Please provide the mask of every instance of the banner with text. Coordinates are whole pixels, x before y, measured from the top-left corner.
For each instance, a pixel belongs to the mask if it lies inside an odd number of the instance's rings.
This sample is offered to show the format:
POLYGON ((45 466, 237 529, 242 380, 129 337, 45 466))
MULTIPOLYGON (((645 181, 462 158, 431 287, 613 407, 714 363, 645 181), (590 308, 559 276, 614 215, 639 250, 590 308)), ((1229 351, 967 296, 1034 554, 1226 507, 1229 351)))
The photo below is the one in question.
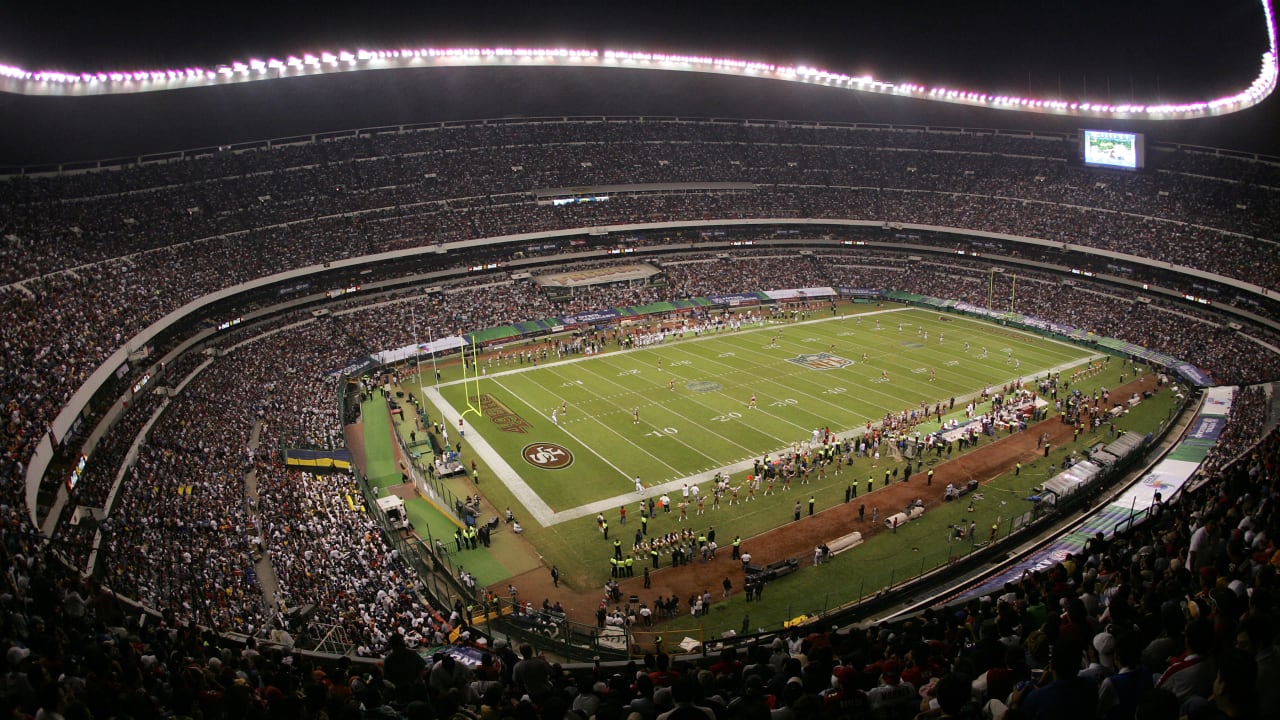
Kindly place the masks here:
POLYGON ((465 346, 465 342, 461 336, 451 336, 413 345, 409 345, 390 350, 386 350, 375 353, 373 357, 381 364, 387 364, 402 361, 420 355, 448 352, 465 346))

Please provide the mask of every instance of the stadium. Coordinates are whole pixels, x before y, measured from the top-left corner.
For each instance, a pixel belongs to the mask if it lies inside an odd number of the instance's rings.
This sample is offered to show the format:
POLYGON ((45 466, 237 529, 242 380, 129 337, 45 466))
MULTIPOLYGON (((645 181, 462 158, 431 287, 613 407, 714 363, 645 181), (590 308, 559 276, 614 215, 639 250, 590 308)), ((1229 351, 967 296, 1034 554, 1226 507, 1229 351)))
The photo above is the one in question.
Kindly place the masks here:
POLYGON ((1274 477, 1280 346, 1276 237, 1280 160, 1269 155, 1277 74, 1272 4, 1250 4, 1249 26, 1268 41, 1226 89, 1174 98, 1059 92, 973 90, 758 60, 600 48, 339 48, 170 68, 49 70, 0 65, 4 263, 5 441, 5 710, 45 717, 651 717, 690 706, 717 717, 1058 717, 1046 708, 1083 717, 1271 717, 1277 712, 1274 477))

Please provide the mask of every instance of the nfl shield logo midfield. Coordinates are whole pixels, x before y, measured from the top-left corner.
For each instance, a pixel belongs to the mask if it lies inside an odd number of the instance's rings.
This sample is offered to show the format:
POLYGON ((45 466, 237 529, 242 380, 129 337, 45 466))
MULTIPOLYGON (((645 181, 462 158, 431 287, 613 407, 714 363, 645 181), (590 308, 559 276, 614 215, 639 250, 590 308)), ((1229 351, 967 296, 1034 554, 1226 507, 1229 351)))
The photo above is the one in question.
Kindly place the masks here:
POLYGON ((842 368, 853 364, 853 361, 826 352, 814 354, 805 354, 793 358, 789 358, 788 361, 815 370, 826 370, 842 368))

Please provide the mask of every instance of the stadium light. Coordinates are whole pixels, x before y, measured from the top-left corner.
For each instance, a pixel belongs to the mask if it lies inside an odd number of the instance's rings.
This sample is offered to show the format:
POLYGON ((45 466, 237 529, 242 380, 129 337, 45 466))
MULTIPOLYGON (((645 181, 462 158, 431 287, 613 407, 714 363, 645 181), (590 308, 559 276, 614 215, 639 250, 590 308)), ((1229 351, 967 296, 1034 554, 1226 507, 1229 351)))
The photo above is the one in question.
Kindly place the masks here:
POLYGON ((849 91, 912 96, 924 100, 1016 111, 1076 115, 1084 117, 1158 120, 1185 119, 1237 112, 1262 102, 1275 91, 1280 73, 1277 63, 1277 37, 1272 0, 1261 0, 1269 47, 1261 56, 1258 74, 1246 88, 1227 96, 1177 104, 1069 102, 1059 98, 1023 97, 987 94, 982 91, 876 80, 870 75, 853 76, 809 66, 782 66, 738 59, 625 50, 573 48, 435 48, 340 51, 289 57, 284 61, 235 61, 210 68, 188 68, 181 70, 142 70, 68 74, 52 70, 32 71, 16 66, 0 64, 0 91, 26 95, 88 95, 136 93, 263 80, 286 74, 317 74, 430 66, 447 67, 474 65, 552 66, 563 65, 648 69, 732 75, 841 87, 849 91))

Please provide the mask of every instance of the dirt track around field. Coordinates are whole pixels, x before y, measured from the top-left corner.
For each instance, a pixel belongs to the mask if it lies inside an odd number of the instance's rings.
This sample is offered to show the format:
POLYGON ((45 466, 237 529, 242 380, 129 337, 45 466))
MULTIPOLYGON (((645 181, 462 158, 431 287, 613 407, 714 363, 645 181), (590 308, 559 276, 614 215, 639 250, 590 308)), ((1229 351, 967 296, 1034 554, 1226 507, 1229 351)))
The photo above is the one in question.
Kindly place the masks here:
MULTIPOLYGON (((1019 433, 999 437, 948 461, 935 463, 933 485, 926 485, 926 472, 916 472, 907 482, 898 481, 884 488, 878 476, 872 494, 861 493, 856 500, 821 509, 809 517, 806 506, 801 519, 742 541, 741 549, 751 554, 753 565, 762 566, 790 558, 798 558, 802 569, 813 564, 813 548, 855 531, 861 531, 865 542, 887 531, 882 520, 918 498, 924 501, 926 509, 941 506, 947 483, 962 487, 972 479, 984 484, 1008 471, 1017 461, 1029 465, 1044 456, 1039 440, 1046 432, 1053 449, 1065 447, 1072 442, 1073 428, 1056 415, 1019 433), (867 509, 864 522, 858 522, 858 507, 865 502, 867 509), (879 507, 881 522, 871 523, 872 507, 879 507)), ((669 556, 663 555, 661 569, 651 573, 651 589, 643 589, 643 565, 635 565, 636 577, 620 580, 623 599, 635 594, 648 605, 654 598, 675 595, 683 599, 708 589, 717 600, 722 597, 722 578, 729 577, 735 595, 744 588, 745 574, 741 561, 732 560, 731 537, 717 537, 720 548, 715 559, 706 564, 697 560, 677 568, 671 567, 669 556)), ((569 618, 586 624, 595 623, 595 612, 603 597, 607 571, 601 571, 599 585, 586 588, 553 587, 548 567, 521 574, 509 581, 518 587, 521 598, 539 605, 543 598, 561 602, 569 618)), ((1156 377, 1151 372, 1112 391, 1112 398, 1122 398, 1156 388, 1156 377)), ((619 528, 624 544, 629 542, 633 527, 619 528)), ((492 588, 499 597, 506 597, 506 582, 492 588)), ((803 502, 807 497, 801 488, 793 497, 803 502)), ((602 544, 601 561, 607 561, 607 550, 602 544)), ((865 489, 865 480, 860 477, 859 489, 865 489)), ((855 479, 846 472, 841 478, 855 479)))

